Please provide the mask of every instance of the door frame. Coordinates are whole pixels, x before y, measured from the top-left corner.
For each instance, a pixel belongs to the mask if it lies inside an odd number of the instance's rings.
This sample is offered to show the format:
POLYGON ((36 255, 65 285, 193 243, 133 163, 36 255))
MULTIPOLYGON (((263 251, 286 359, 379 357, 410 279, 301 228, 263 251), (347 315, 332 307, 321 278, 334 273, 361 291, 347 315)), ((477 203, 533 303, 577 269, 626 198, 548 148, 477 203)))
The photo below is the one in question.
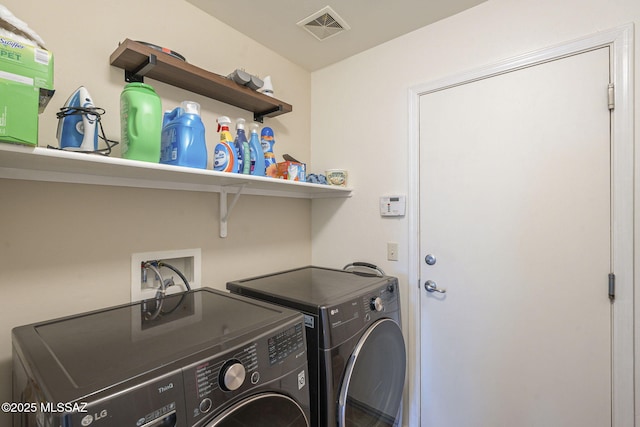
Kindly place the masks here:
MULTIPOLYGON (((409 376, 408 394, 405 398, 405 405, 409 405, 409 425, 420 425, 420 384, 421 380, 420 305, 422 288, 420 274, 419 179, 420 175, 419 148, 420 97, 435 92, 600 48, 610 47, 610 77, 615 86, 614 93, 615 107, 611 115, 611 140, 612 254, 611 265, 616 277, 616 295, 612 310, 612 427, 634 426, 635 420, 634 386, 635 382, 634 359, 640 364, 640 357, 634 358, 634 180, 640 180, 634 173, 635 164, 634 155, 640 155, 634 152, 634 119, 633 50, 634 28, 632 23, 620 27, 502 61, 492 65, 409 88, 408 98, 409 156, 409 193, 407 211, 409 232, 408 299, 408 322, 410 340, 408 348, 409 363, 407 371, 415 373, 409 376)), ((640 396, 640 377, 638 391, 640 396)), ((603 281, 603 293, 606 285, 603 281)))

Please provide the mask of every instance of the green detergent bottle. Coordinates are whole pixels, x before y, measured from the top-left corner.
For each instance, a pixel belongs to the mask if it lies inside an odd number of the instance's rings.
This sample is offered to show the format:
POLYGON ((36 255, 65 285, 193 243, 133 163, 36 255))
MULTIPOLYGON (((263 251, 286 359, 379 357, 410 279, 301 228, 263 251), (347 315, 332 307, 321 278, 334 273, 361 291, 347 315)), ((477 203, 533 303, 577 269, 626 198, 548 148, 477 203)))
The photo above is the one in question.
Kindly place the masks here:
POLYGON ((142 83, 130 83, 125 86, 120 98, 121 138, 121 152, 123 158, 158 163, 160 159, 162 124, 162 111, 161 100, 152 86, 142 83))

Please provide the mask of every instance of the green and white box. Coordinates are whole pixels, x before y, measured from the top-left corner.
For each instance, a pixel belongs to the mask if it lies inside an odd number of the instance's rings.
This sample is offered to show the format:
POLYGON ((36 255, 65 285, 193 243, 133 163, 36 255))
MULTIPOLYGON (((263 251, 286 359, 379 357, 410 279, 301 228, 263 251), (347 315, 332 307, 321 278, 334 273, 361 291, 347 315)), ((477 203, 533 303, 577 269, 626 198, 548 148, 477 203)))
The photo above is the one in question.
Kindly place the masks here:
POLYGON ((38 114, 42 113, 53 93, 53 56, 49 51, 4 37, 0 37, 0 141, 32 145, 38 145, 38 114))

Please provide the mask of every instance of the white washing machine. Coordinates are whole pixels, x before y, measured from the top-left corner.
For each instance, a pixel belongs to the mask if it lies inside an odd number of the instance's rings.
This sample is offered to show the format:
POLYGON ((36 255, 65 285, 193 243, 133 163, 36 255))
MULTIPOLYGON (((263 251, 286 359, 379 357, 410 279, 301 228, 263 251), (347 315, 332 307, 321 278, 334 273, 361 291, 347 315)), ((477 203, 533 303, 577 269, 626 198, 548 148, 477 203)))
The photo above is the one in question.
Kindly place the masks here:
POLYGON ((151 300, 18 327, 13 329, 13 400, 20 411, 14 416, 14 427, 120 427, 124 426, 145 427, 201 426, 205 427, 270 426, 310 427, 310 411, 304 316, 292 310, 210 289, 205 288, 168 296, 161 301, 151 300))

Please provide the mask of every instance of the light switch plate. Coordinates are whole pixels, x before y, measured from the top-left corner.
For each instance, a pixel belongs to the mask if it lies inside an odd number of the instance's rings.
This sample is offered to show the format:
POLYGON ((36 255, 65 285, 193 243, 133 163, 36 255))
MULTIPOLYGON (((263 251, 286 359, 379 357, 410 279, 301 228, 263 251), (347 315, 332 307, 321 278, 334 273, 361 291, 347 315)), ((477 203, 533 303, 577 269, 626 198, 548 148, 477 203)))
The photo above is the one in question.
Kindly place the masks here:
POLYGON ((387 245, 387 260, 392 261, 398 261, 398 243, 392 242, 388 242, 387 245))

